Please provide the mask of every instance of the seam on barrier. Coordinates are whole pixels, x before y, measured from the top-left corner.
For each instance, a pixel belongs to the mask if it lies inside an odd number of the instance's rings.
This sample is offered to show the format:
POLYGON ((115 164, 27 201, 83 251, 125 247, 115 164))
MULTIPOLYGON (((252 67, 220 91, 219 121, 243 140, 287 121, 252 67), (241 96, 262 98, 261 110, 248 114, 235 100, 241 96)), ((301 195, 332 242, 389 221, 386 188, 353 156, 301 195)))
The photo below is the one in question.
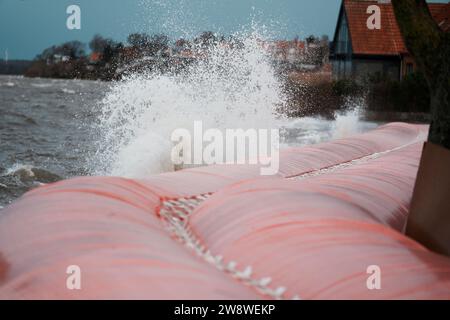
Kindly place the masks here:
MULTIPOLYGON (((196 253, 200 257, 220 271, 229 274, 235 279, 253 288, 259 293, 274 299, 280 300, 285 299, 286 288, 281 286, 274 289, 270 287, 272 280, 269 276, 261 279, 256 279, 252 278, 253 268, 249 266, 239 271, 237 263, 233 261, 226 263, 222 256, 212 254, 210 250, 204 245, 201 242, 189 226, 189 216, 194 210, 213 193, 209 193, 198 196, 163 201, 158 215, 166 222, 168 230, 183 244, 196 253)), ((292 300, 299 300, 300 296, 294 296, 292 300)))
POLYGON ((336 171, 336 170, 343 169, 356 165, 369 162, 369 161, 377 159, 392 152, 400 150, 408 147, 417 143, 416 141, 410 143, 391 149, 385 151, 373 153, 365 156, 331 166, 319 169, 314 170, 304 173, 297 175, 289 176, 285 178, 290 180, 301 179, 305 179, 311 177, 319 176, 325 174, 336 171))

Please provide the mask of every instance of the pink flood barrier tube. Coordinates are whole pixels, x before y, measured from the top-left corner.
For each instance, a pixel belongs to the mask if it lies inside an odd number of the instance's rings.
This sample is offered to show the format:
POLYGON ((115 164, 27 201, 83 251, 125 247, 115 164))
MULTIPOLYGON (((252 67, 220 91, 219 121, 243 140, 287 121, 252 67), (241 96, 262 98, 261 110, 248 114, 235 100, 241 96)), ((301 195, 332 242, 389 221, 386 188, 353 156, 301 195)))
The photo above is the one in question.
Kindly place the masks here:
POLYGON ((288 149, 281 153, 279 177, 259 177, 259 168, 255 166, 212 166, 159 175, 140 180, 106 177, 80 178, 48 185, 30 192, 0 213, 0 299, 269 299, 273 298, 334 299, 450 299, 450 259, 435 254, 403 235, 423 142, 426 136, 427 127, 402 124, 390 124, 365 134, 315 146, 288 149), (82 290, 68 290, 66 268, 74 264, 81 268, 82 290), (378 265, 381 271, 381 290, 367 290, 367 266, 378 265))

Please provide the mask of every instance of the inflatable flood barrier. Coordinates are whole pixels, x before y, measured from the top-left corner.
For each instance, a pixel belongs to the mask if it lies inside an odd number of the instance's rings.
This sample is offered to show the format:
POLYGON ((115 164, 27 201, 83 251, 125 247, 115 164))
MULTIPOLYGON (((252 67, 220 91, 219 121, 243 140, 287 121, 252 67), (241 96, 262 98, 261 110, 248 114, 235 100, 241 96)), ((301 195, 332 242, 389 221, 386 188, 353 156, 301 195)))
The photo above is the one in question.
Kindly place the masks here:
POLYGON ((427 127, 397 123, 384 126, 365 134, 319 145, 283 150, 280 156, 280 174, 275 177, 261 177, 257 166, 211 166, 158 175, 139 180, 107 177, 80 178, 39 187, 0 213, 0 299, 450 299, 450 259, 433 253, 404 235, 410 202, 427 127), (80 267, 81 290, 68 290, 66 268, 74 265, 80 267), (370 286, 368 273, 374 266, 380 270, 379 290, 370 286))

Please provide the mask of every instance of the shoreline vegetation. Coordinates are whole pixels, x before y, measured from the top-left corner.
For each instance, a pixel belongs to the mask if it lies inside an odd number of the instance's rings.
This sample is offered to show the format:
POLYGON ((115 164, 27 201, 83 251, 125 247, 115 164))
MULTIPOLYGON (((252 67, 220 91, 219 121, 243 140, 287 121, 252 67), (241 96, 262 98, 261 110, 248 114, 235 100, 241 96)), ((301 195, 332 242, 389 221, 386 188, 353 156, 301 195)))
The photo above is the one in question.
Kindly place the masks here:
MULTIPOLYGON (((415 73, 408 76, 402 81, 394 81, 375 73, 363 81, 345 80, 337 81, 333 79, 329 61, 330 43, 326 35, 321 38, 310 36, 303 40, 260 41, 260 46, 269 54, 282 81, 288 100, 287 105, 279 110, 291 117, 318 116, 333 118, 337 112, 350 109, 358 105, 364 106, 366 117, 383 122, 383 118, 394 120, 409 120, 415 122, 429 122, 430 93, 425 78, 421 73, 415 73)), ((95 35, 88 45, 90 53, 86 53, 86 45, 78 41, 73 41, 47 48, 32 61, 12 61, 8 64, 0 62, 0 74, 22 74, 27 77, 116 81, 129 74, 140 72, 157 71, 161 73, 172 72, 180 72, 197 60, 207 58, 209 51, 214 45, 232 49, 243 45, 239 39, 217 35, 212 32, 204 32, 192 40, 180 39, 172 43, 166 35, 132 34, 128 36, 126 44, 95 35)))

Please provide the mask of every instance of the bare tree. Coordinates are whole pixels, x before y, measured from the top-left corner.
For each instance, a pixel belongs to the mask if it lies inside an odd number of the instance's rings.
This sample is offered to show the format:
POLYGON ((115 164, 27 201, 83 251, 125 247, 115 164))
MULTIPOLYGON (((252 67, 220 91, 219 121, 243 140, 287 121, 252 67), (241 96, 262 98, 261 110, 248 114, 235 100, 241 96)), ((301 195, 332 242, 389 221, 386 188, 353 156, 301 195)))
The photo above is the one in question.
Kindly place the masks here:
POLYGON ((194 39, 194 43, 200 46, 201 47, 206 48, 212 46, 217 43, 218 40, 216 34, 211 31, 204 31, 206 32, 202 32, 199 36, 194 39))
POLYGON ((36 60, 42 60, 53 59, 55 55, 62 55, 70 57, 72 59, 79 59, 85 56, 85 45, 79 41, 71 41, 62 44, 59 46, 53 46, 46 49, 40 54, 36 58, 36 60))
POLYGON ((94 52, 100 53, 104 62, 110 62, 119 52, 119 51, 123 46, 123 44, 115 41, 111 39, 103 38, 103 37, 99 35, 95 35, 89 44, 90 49, 94 52))
POLYGON ((130 45, 136 48, 142 48, 148 46, 148 44, 150 41, 150 36, 144 33, 138 34, 140 33, 133 33, 128 36, 127 41, 130 45))
POLYGON ((85 56, 85 44, 79 41, 71 41, 63 44, 58 48, 60 53, 64 55, 68 56, 72 59, 77 59, 81 58, 85 56))
POLYGON ((169 44, 170 40, 167 35, 159 34, 155 34, 150 37, 147 46, 147 50, 149 54, 153 56, 154 55, 160 54, 164 52, 169 48, 169 44))

